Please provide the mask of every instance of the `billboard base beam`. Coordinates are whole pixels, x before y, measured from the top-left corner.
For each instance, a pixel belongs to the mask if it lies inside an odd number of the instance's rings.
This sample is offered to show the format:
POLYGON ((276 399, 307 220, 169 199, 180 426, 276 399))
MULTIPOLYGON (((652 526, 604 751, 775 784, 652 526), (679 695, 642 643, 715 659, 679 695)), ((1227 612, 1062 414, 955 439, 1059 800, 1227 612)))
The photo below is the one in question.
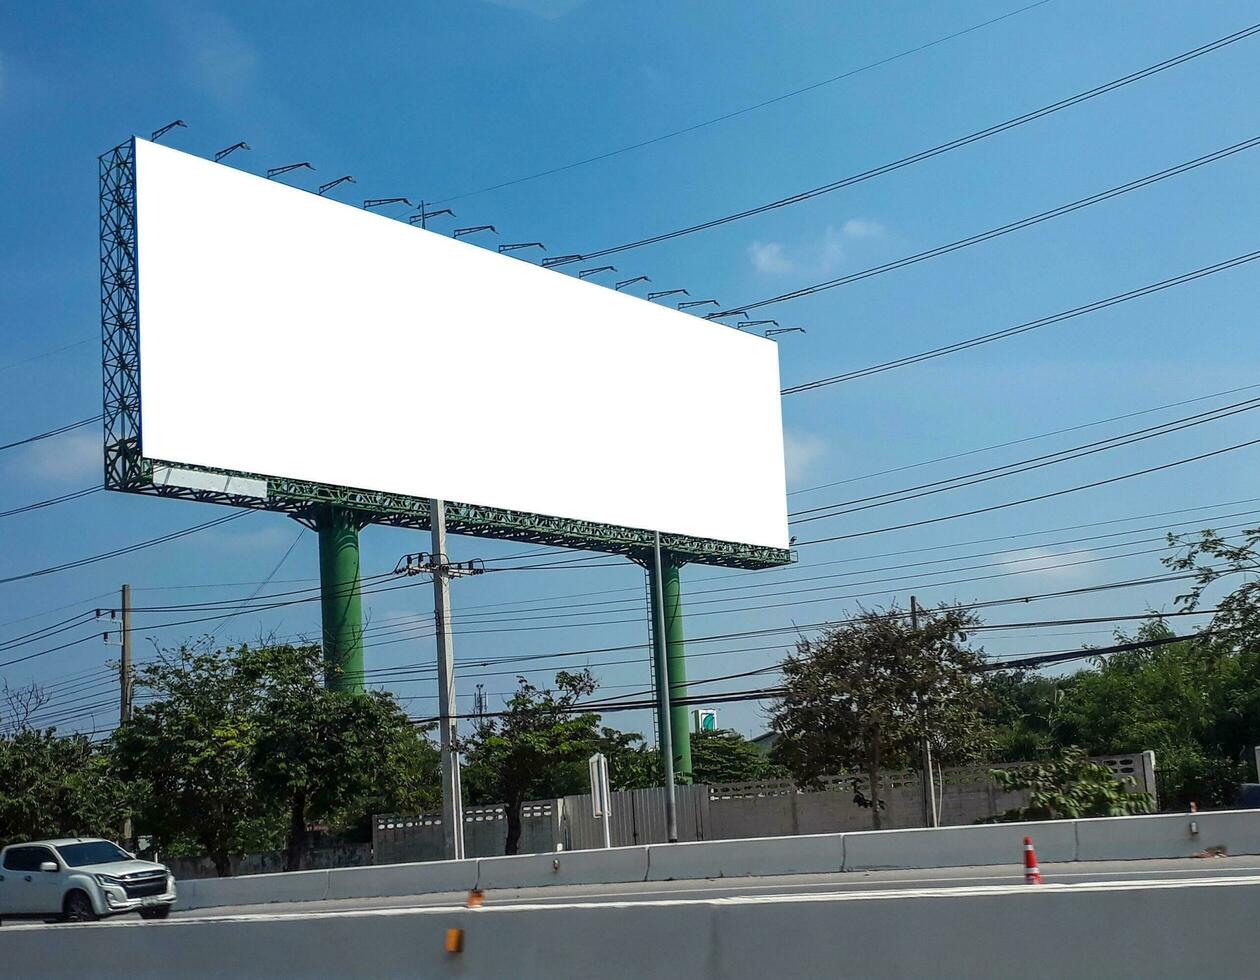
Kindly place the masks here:
POLYGON ((363 630, 360 585, 359 517, 349 510, 330 506, 314 508, 309 518, 318 534, 321 595, 322 634, 325 666, 325 686, 331 690, 349 693, 363 693, 364 686, 363 630))

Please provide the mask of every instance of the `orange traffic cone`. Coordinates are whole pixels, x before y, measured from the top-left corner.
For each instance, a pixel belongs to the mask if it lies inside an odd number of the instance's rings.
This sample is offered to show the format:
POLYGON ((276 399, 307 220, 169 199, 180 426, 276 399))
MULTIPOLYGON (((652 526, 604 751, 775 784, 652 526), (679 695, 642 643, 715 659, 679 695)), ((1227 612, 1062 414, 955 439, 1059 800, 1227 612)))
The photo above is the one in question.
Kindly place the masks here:
POLYGON ((1031 837, 1024 837, 1024 846, 1025 884, 1041 884, 1042 880, 1033 844, 1031 837))

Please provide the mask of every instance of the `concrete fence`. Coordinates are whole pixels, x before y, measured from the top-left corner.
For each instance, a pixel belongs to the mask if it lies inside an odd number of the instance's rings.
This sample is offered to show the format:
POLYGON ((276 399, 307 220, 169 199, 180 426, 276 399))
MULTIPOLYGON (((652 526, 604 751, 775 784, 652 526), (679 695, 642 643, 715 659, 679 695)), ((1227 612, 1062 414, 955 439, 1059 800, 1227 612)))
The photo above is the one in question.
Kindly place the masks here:
MULTIPOLYGON (((722 840, 820 834, 871 829, 871 811, 854 802, 855 792, 870 793, 864 776, 854 774, 824 778, 822 790, 803 790, 787 780, 676 787, 679 841, 722 840)), ((521 853, 542 853, 603 847, 602 825, 593 816, 589 794, 526 804, 522 817, 521 853)), ((1027 793, 1002 792, 989 776, 992 768, 1016 768, 1020 763, 944 769, 938 781, 940 824, 944 826, 973 824, 1027 803, 1027 793)), ((444 853, 440 815, 382 815, 375 817, 373 843, 378 864, 442 859, 444 853)), ((666 842, 663 787, 612 793, 611 839, 617 847, 666 842)), ((887 830, 924 827, 920 774, 913 771, 893 771, 884 775, 881 826, 887 830)), ((502 805, 467 808, 465 815, 465 854, 474 857, 501 855, 506 837, 506 822, 502 805)), ((1129 780, 1131 791, 1155 795, 1155 754, 1148 752, 1094 758, 1129 780)))
POLYGON ((1043 867, 1064 862, 1191 857, 1218 849, 1228 854, 1260 854, 1260 811, 1249 810, 911 829, 739 840, 640 845, 631 847, 263 875, 179 882, 179 909, 446 893, 461 894, 475 887, 501 889, 587 884, 967 866, 1009 865, 1018 877, 1024 835, 1033 836, 1043 867))

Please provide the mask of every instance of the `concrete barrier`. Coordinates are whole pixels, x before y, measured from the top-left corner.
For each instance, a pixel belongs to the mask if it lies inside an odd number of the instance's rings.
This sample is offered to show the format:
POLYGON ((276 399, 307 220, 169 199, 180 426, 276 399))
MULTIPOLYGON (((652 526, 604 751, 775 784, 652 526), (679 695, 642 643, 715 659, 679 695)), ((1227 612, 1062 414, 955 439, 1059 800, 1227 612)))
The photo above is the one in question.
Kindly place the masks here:
POLYGON ((465 891, 473 887, 496 889, 745 876, 1020 864, 1024 835, 1033 837, 1040 863, 1188 857, 1220 845, 1230 854, 1260 854, 1260 810, 1057 821, 699 842, 435 862, 179 882, 179 910, 344 898, 364 898, 465 891), (1197 821, 1198 836, 1190 835, 1190 821, 1197 821))
MULTIPOLYGON (((329 871, 313 870, 297 872, 229 877, 177 882, 177 896, 176 909, 191 909, 211 907, 240 906, 280 902, 318 901, 326 897, 329 871)), ((375 869, 366 868, 348 870, 371 871, 375 869)))
POLYGON ((1084 861, 1190 857, 1212 848, 1223 847, 1228 854, 1260 854, 1260 811, 1241 810, 1178 814, 1164 814, 1119 818, 1082 819, 1075 822, 1078 842, 1077 859, 1084 861))
POLYGON ((460 861, 449 861, 329 870, 327 874, 326 898, 331 900, 413 895, 449 892, 456 893, 468 891, 478 886, 478 859, 467 859, 460 861))
POLYGON ((771 838, 649 845, 647 879, 653 881, 767 875, 838 872, 844 869, 846 835, 833 834, 771 838))
POLYGON ((1033 837, 1038 860, 1043 863, 1072 861, 1076 859, 1076 839, 1073 821, 1051 821, 1047 822, 963 826, 934 829, 912 829, 857 833, 846 835, 844 871, 1023 864, 1023 837, 1033 837))
POLYGON ((647 875, 649 862, 647 846, 551 853, 547 854, 506 856, 479 859, 478 887, 483 889, 522 888, 556 884, 595 884, 644 881, 647 875))
POLYGON ((633 978, 721 977, 725 980, 758 980, 780 976, 860 976, 869 980, 909 976, 1057 978, 1223 978, 1255 975, 1254 952, 1244 938, 1254 930, 1254 910, 1260 900, 1260 877, 1171 882, 993 887, 936 892, 876 890, 804 897, 755 897, 589 905, 487 906, 480 909, 404 909, 328 914, 235 917, 142 923, 133 919, 87 925, 3 927, 0 931, 0 958, 7 975, 82 979, 125 975, 129 978, 340 978, 349 976, 449 978, 633 978), (444 936, 450 926, 464 929, 463 952, 445 953, 444 936))

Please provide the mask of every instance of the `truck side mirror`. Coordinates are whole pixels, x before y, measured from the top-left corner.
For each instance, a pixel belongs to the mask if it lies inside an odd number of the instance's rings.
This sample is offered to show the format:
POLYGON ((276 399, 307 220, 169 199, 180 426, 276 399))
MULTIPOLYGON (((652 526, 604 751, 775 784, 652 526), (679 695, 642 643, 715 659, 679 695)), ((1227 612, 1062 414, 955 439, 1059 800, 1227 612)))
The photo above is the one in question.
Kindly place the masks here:
POLYGON ((55 873, 60 870, 56 862, 52 861, 45 861, 40 864, 39 871, 47 873, 55 873))

